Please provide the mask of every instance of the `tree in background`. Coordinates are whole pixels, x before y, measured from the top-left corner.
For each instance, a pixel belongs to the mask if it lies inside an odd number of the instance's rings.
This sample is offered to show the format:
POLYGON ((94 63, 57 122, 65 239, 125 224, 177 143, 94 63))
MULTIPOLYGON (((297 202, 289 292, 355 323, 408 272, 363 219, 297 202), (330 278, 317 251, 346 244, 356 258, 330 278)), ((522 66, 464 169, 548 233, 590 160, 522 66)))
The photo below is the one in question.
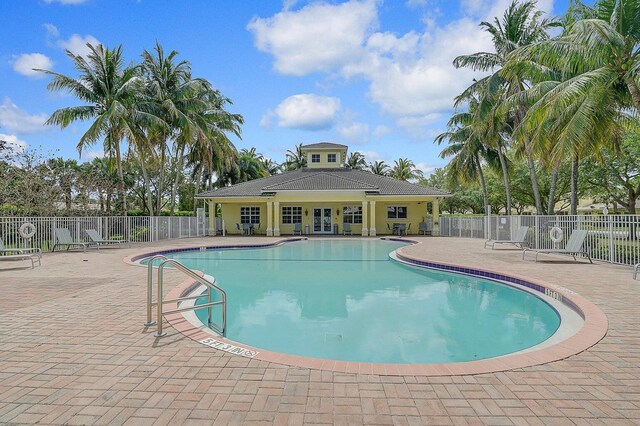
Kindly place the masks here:
POLYGON ((346 160, 344 166, 347 168, 355 170, 363 170, 367 167, 367 163, 365 158, 363 154, 357 151, 350 154, 346 160))
POLYGON ((369 163, 369 171, 374 174, 384 176, 388 176, 390 172, 390 167, 384 162, 386 161, 374 161, 373 163, 369 163))
POLYGON ((307 166, 307 160, 305 155, 302 149, 302 142, 301 144, 296 145, 294 150, 287 150, 285 157, 284 169, 287 171, 291 171, 300 169, 307 166))

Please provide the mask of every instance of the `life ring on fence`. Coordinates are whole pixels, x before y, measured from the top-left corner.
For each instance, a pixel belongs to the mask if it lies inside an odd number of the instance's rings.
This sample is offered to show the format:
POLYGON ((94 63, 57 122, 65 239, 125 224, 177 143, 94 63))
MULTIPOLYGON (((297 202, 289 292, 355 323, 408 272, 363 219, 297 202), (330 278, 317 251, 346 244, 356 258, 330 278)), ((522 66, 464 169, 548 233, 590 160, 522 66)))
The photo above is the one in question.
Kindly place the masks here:
POLYGON ((19 233, 23 238, 28 239, 32 238, 35 235, 36 231, 36 226, 29 222, 25 222, 27 223, 22 224, 19 229, 19 233))
POLYGON ((558 243, 562 241, 563 239, 563 233, 562 229, 556 226, 554 226, 549 232, 550 238, 554 243, 558 243))

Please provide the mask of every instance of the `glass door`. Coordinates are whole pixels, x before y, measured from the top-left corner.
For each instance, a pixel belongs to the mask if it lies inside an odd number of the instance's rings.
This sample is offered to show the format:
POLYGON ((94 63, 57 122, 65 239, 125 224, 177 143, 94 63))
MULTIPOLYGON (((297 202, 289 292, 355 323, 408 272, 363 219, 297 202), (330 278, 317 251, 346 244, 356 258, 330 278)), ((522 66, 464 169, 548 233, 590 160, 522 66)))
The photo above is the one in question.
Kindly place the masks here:
POLYGON ((313 230, 314 234, 330 234, 332 231, 332 209, 328 207, 314 207, 313 210, 313 230))

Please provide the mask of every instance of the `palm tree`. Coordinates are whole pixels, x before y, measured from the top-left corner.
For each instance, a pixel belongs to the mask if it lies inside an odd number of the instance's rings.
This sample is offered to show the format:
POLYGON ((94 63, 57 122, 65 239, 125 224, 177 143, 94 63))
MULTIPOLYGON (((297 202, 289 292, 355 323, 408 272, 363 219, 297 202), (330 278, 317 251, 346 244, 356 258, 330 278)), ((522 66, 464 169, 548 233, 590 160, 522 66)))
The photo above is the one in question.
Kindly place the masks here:
POLYGON ((390 167, 384 162, 386 161, 373 161, 375 162, 369 164, 369 171, 374 174, 384 176, 388 176, 390 169, 390 167))
POLYGON ((303 168, 307 166, 307 159, 302 149, 302 142, 296 146, 294 151, 287 150, 285 157, 285 161, 284 166, 285 170, 291 171, 303 168))
POLYGON ((401 158, 394 161, 394 166, 390 172, 389 176, 399 180, 406 181, 414 179, 420 179, 424 177, 423 172, 415 167, 414 162, 406 158, 401 158))
POLYGON ((483 196, 484 212, 488 214, 488 194, 482 166, 482 159, 484 159, 495 167, 497 154, 495 151, 483 145, 474 128, 474 116, 471 111, 478 107, 478 102, 471 102, 469 106, 470 111, 456 114, 451 118, 448 124, 448 131, 437 136, 435 142, 439 144, 447 140, 449 144, 440 154, 441 158, 453 156, 447 167, 447 175, 451 183, 458 182, 471 182, 480 181, 483 196))
POLYGON ((67 50, 67 54, 72 60, 79 75, 78 79, 48 70, 38 70, 54 77, 47 87, 50 90, 65 90, 86 104, 85 105, 57 109, 44 124, 55 125, 65 128, 75 121, 93 120, 92 124, 79 140, 77 147, 79 154, 86 147, 94 144, 103 138, 104 152, 115 157, 119 180, 118 191, 121 214, 126 215, 126 199, 121 149, 121 143, 124 138, 131 140, 135 139, 139 131, 134 123, 145 120, 154 121, 154 117, 137 108, 135 101, 138 70, 136 66, 125 67, 121 45, 114 49, 105 48, 102 44, 95 46, 88 44, 89 52, 86 59, 67 50))
POLYGON ((350 169, 359 170, 364 170, 367 166, 367 164, 364 155, 357 151, 350 154, 347 159, 345 163, 345 167, 350 169))
POLYGON ((637 82, 640 69, 640 1, 599 0, 593 8, 577 2, 565 18, 565 31, 561 36, 519 49, 514 54, 513 60, 519 67, 521 63, 530 64, 522 68, 539 75, 540 69, 547 70, 547 76, 527 91, 527 98, 532 104, 526 116, 528 130, 537 132, 537 140, 543 145, 545 139, 556 141, 546 152, 547 161, 559 162, 566 158, 571 158, 572 169, 571 214, 577 214, 578 167, 581 156, 597 153, 603 147, 615 145, 621 140, 622 128, 629 116, 624 113, 631 111, 640 112, 640 93, 637 82))
MULTIPOLYGON (((485 52, 480 52, 470 55, 459 56, 453 62, 456 67, 465 67, 481 71, 492 71, 490 75, 473 84, 467 91, 474 93, 478 92, 478 86, 483 86, 487 89, 503 99, 523 90, 526 88, 526 82, 516 74, 512 74, 510 78, 505 78, 500 71, 507 61, 510 54, 519 47, 529 45, 549 38, 547 31, 550 27, 559 25, 556 21, 542 18, 543 12, 536 9, 536 0, 521 1, 513 0, 500 21, 496 16, 493 23, 483 22, 479 25, 492 35, 495 53, 485 52)), ((531 145, 529 139, 526 134, 522 133, 514 141, 524 147, 523 151, 526 156, 535 203, 538 214, 542 214, 542 205, 531 145)), ((511 120, 514 128, 519 126, 526 112, 523 105, 517 105, 504 116, 504 120, 511 120)), ((503 102, 498 101, 495 106, 500 106, 503 102)), ((468 97, 463 94, 462 98, 468 97)))
POLYGON ((267 172, 270 175, 275 175, 279 173, 281 169, 281 165, 278 164, 272 160, 268 158, 264 157, 262 157, 262 163, 263 167, 267 172))

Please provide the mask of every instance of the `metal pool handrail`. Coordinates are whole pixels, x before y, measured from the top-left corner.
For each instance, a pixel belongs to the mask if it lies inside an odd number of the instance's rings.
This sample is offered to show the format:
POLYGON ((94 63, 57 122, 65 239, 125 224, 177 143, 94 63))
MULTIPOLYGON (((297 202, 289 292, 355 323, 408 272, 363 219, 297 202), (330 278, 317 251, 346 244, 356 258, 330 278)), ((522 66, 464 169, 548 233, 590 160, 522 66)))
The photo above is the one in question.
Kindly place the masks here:
POLYGON ((161 255, 152 257, 149 261, 148 272, 147 323, 144 325, 153 325, 151 314, 151 306, 157 306, 157 330, 154 336, 159 338, 167 334, 163 330, 163 315, 188 311, 203 308, 208 308, 208 316, 207 321, 210 328, 224 336, 226 333, 226 292, 215 284, 215 278, 213 282, 199 275, 195 272, 174 259, 169 259, 161 255), (188 296, 171 299, 163 299, 163 277, 164 267, 168 265, 172 266, 177 270, 192 278, 201 284, 207 286, 207 303, 168 310, 163 309, 164 303, 179 302, 198 299, 205 295, 188 296), (157 302, 152 302, 153 265, 153 261, 158 259, 164 259, 158 266, 157 291, 157 302), (219 325, 212 322, 212 306, 221 305, 222 309, 222 323, 219 325), (221 300, 217 301, 212 301, 212 290, 220 294, 221 300))

